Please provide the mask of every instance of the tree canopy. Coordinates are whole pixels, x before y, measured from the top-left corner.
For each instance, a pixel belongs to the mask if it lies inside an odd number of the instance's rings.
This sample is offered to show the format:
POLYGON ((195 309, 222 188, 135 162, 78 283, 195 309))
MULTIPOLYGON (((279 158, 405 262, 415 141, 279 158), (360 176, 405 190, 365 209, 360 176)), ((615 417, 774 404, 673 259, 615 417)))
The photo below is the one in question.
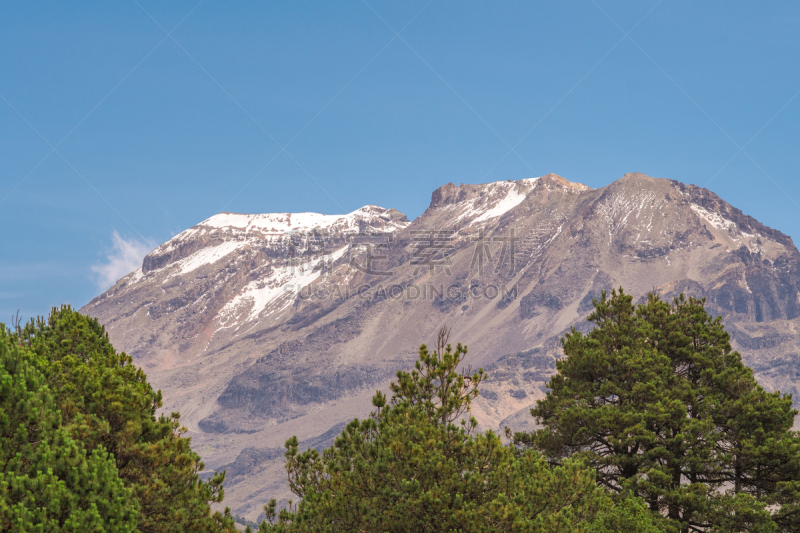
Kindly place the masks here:
MULTIPOLYGON (((731 345, 720 318, 710 316, 701 300, 681 296, 667 303, 652 293, 637 304, 621 290, 602 294, 588 320, 596 326, 586 335, 573 328, 563 339, 564 357, 558 360, 545 397, 531 411, 541 428, 506 441, 492 431, 480 431, 470 408, 488 374, 465 366, 466 346, 448 344, 449 332, 443 328, 432 352, 423 344, 413 370, 398 372, 388 395, 376 391, 370 416, 352 421, 326 451, 302 450, 295 436, 285 443, 288 484, 299 500, 279 510, 274 499, 263 508, 269 520, 259 525, 259 532, 489 532, 769 532, 800 532, 800 435, 791 429, 796 415, 790 395, 765 391, 731 345)), ((236 531, 229 511, 212 513, 211 504, 222 502, 224 472, 201 481, 203 466, 176 414, 158 414, 162 398, 127 354, 116 352, 99 322, 62 306, 47 317, 10 330, 0 326, 0 527, 3 531, 172 533, 236 531)))
POLYGON ((25 360, 12 357, 7 335, 0 332, 0 474, 0 527, 3 531, 126 532, 135 531, 140 508, 131 498, 131 492, 120 479, 113 459, 103 448, 89 452, 62 427, 60 414, 50 391, 39 371, 25 360))
POLYGON ((651 511, 668 517, 670 528, 680 532, 699 531, 800 531, 798 480, 800 476, 800 437, 791 430, 796 413, 790 395, 765 392, 733 347, 719 317, 713 319, 704 308, 704 301, 681 296, 668 303, 651 294, 642 303, 634 305, 631 297, 619 289, 595 302, 595 310, 588 318, 596 327, 586 335, 574 329, 563 340, 564 357, 557 362, 557 373, 548 381, 549 392, 530 412, 543 427, 529 434, 516 434, 516 444, 544 451, 552 465, 580 458, 596 470, 598 485, 616 494, 630 494, 645 499, 651 511))
POLYGON ((212 513, 210 504, 222 501, 224 472, 204 482, 198 474, 204 467, 174 413, 170 416, 156 414, 161 405, 161 394, 150 387, 143 371, 134 365, 130 356, 115 351, 103 327, 95 319, 81 315, 67 306, 52 311, 47 320, 39 319, 12 330, 0 328, 0 371, 4 367, 0 422, 3 474, 3 503, 13 524, 27 524, 19 531, 136 531, 152 533, 235 531, 230 513, 212 513), (75 514, 74 509, 85 509, 84 514, 75 514), (41 498, 48 498, 49 504, 43 506, 41 498))
POLYGON ((353 420, 331 446, 321 454, 313 449, 300 453, 297 438, 287 441, 286 466, 292 491, 301 499, 297 505, 277 513, 274 499, 265 508, 266 515, 278 523, 261 525, 260 531, 379 532, 499 531, 532 532, 631 531, 631 525, 638 524, 643 532, 660 531, 642 500, 630 499, 617 509, 605 491, 596 485, 594 471, 585 467, 581 459, 566 459, 552 468, 541 454, 533 450, 519 450, 504 444, 496 433, 476 431, 477 423, 469 414, 471 401, 477 396, 479 385, 487 375, 481 370, 459 372, 468 349, 462 345, 451 348, 443 331, 432 353, 423 344, 413 371, 399 372, 391 387, 391 399, 378 391, 373 398, 374 412, 365 420, 353 420))

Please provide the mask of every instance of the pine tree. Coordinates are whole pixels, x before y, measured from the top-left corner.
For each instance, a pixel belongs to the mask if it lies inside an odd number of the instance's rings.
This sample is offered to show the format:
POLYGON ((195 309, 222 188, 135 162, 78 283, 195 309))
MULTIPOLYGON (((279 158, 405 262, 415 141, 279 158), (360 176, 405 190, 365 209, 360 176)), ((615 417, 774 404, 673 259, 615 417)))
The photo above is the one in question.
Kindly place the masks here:
POLYGON ((4 328, 0 333, 0 530, 16 532, 135 532, 138 516, 138 505, 120 478, 112 456, 101 446, 88 453, 61 425, 61 418, 49 389, 39 371, 28 363, 20 352, 25 350, 10 344, 4 328))
POLYGON ((212 513, 210 504, 222 502, 224 473, 219 473, 204 483, 198 475, 204 467, 198 455, 194 453, 176 412, 169 416, 155 414, 161 406, 161 393, 152 389, 143 371, 134 365, 131 357, 114 349, 103 327, 97 320, 80 314, 65 306, 53 310, 46 321, 40 318, 9 334, 12 342, 21 348, 21 357, 41 372, 60 412, 65 430, 90 453, 102 450, 112 455, 121 478, 139 507, 138 530, 144 533, 172 533, 214 531, 235 531, 230 513, 212 513))
POLYGON ((680 297, 668 304, 652 294, 638 306, 621 289, 601 296, 588 320, 597 326, 587 336, 574 329, 562 340, 565 357, 557 362, 557 372, 548 383, 550 390, 531 412, 544 427, 530 434, 517 434, 516 443, 541 449, 555 465, 569 456, 581 457, 596 469, 598 484, 618 493, 629 493, 644 498, 652 512, 666 515, 675 531, 791 531, 797 524, 797 485, 800 450, 798 436, 790 431, 795 415, 790 396, 764 392, 732 347, 719 317, 713 319, 706 311, 702 300, 680 297), (780 510, 770 514, 769 505, 780 510))
MULTIPOLYGON (((260 531, 379 532, 434 532, 445 531, 482 532, 494 531, 549 532, 581 531, 612 509, 611 501, 595 482, 594 473, 577 460, 568 459, 553 469, 538 452, 505 446, 494 432, 476 432, 477 422, 469 414, 471 401, 478 393, 478 386, 487 375, 483 372, 458 371, 468 350, 459 344, 454 350, 446 342, 447 333, 443 329, 433 353, 423 345, 413 371, 397 373, 397 380, 391 384, 391 400, 379 391, 373 398, 374 412, 365 420, 353 420, 330 448, 320 454, 314 449, 300 453, 296 437, 287 441, 286 466, 292 491, 302 500, 294 507, 277 513, 274 499, 264 508, 269 519, 278 518, 276 525, 261 524, 260 531)), ((634 500, 629 504, 645 513, 644 521, 652 527, 652 516, 634 500)), ((617 516, 617 522, 622 523, 627 517, 617 516)))

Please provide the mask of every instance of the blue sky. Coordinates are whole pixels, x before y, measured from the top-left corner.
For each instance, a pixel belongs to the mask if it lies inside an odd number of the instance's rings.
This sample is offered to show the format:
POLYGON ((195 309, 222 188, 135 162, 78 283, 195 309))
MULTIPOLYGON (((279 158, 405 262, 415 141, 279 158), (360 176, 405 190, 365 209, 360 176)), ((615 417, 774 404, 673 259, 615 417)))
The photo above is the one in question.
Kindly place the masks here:
POLYGON ((13 311, 26 318, 65 302, 79 308, 127 271, 147 250, 219 211, 345 213, 368 203, 396 208, 414 218, 426 208, 433 190, 446 182, 478 183, 554 173, 598 188, 633 170, 707 187, 735 206, 796 239, 800 237, 800 6, 797 2, 587 1, 472 2, 447 0, 421 1, 254 2, 121 0, 113 2, 4 2, 0 19, 0 217, 4 229, 0 259, 0 321, 8 322, 13 311))

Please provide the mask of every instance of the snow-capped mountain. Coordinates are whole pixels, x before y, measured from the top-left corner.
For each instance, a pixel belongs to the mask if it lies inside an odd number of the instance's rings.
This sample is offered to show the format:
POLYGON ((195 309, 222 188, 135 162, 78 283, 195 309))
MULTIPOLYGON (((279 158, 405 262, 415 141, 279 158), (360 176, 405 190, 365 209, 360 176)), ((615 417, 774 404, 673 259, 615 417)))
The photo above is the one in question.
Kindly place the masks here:
POLYGON ((758 222, 703 188, 632 173, 599 190, 550 174, 539 178, 474 185, 447 184, 433 192, 429 208, 411 223, 397 210, 368 206, 345 215, 220 213, 181 233, 150 253, 139 268, 81 310, 102 320, 115 346, 130 353, 164 394, 166 411, 178 410, 207 466, 228 468, 226 501, 237 513, 254 519, 266 499, 284 492, 280 447, 293 434, 308 445, 325 446, 345 421, 368 414, 374 389, 385 388, 397 369, 412 365, 419 344, 431 341, 443 323, 453 328, 453 340, 469 345, 469 363, 491 372, 473 413, 484 427, 521 429, 532 422, 527 413, 554 369, 560 335, 572 325, 585 329, 585 317, 602 290, 622 286, 637 297, 656 288, 665 298, 684 293, 705 297, 712 312, 722 315, 733 341, 766 387, 795 392, 800 375, 800 254, 789 237, 758 222))

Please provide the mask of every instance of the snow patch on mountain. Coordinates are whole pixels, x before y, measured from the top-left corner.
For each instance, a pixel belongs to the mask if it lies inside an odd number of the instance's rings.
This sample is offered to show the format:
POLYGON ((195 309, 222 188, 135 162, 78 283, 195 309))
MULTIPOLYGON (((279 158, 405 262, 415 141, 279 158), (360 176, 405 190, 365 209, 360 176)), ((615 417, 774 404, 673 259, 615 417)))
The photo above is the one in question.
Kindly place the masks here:
POLYGON ((719 214, 710 212, 701 206, 695 204, 691 204, 691 209, 697 213, 702 218, 714 226, 717 230, 724 231, 729 231, 736 230, 738 226, 734 222, 724 218, 719 214))
POLYGON ((213 263, 241 248, 249 246, 256 248, 266 245, 280 244, 287 238, 314 232, 322 235, 354 233, 371 228, 381 232, 393 232, 406 227, 411 223, 396 210, 367 205, 350 213, 342 215, 327 215, 316 213, 281 213, 251 214, 219 213, 177 235, 148 254, 148 258, 168 256, 168 265, 161 261, 162 268, 171 265, 178 265, 171 275, 186 274, 204 265, 213 263), (175 252, 189 245, 195 251, 189 257, 174 257, 175 252), (202 249, 196 251, 198 239, 204 244, 202 249))
POLYGON ((140 267, 135 270, 125 277, 131 278, 126 281, 130 285, 134 284, 144 278, 143 269, 140 267))
POLYGON ((485 184, 486 190, 478 197, 447 206, 446 209, 454 209, 460 212, 453 222, 457 223, 474 217, 468 225, 487 221, 501 216, 524 201, 530 192, 535 188, 538 178, 530 178, 517 181, 507 181, 485 184))
POLYGON ((384 223, 388 222, 390 232, 407 226, 410 222, 391 222, 382 216, 388 211, 380 207, 368 205, 347 214, 339 215, 327 215, 309 212, 305 213, 285 213, 249 214, 220 213, 200 223, 200 226, 206 226, 218 229, 233 229, 242 230, 247 233, 256 232, 267 235, 280 235, 315 230, 334 229, 342 231, 357 229, 360 222, 375 222, 380 220, 384 223))
POLYGON ((359 230, 363 224, 370 226, 379 226, 381 231, 396 231, 409 225, 410 221, 396 218, 392 213, 396 215, 396 211, 372 205, 368 205, 344 215, 325 215, 318 213, 268 213, 251 215, 235 213, 219 213, 180 233, 151 252, 151 255, 162 255, 175 251, 184 243, 207 235, 224 233, 235 237, 256 238, 269 242, 279 241, 285 236, 314 231, 325 232, 354 232, 359 230))
POLYGON ((339 222, 354 218, 356 212, 345 215, 326 215, 315 213, 285 213, 251 214, 220 213, 202 222, 201 225, 221 229, 239 229, 248 232, 274 233, 283 234, 289 232, 296 232, 318 228, 327 228, 339 222))
POLYGON ((234 240, 224 242, 218 245, 201 249, 188 257, 173 264, 178 268, 174 275, 178 275, 187 274, 205 265, 216 263, 216 262, 247 244, 246 242, 234 240))
POLYGON ((473 224, 489 220, 501 216, 524 201, 530 191, 514 188, 508 192, 504 198, 493 207, 476 218, 470 223, 473 224))
POLYGON ((274 268, 269 275, 250 282, 230 301, 222 308, 218 315, 221 330, 258 319, 267 309, 272 309, 268 315, 282 310, 291 305, 297 295, 306 287, 314 282, 323 274, 322 263, 332 263, 341 258, 350 246, 344 246, 330 254, 324 255, 297 265, 290 265, 274 268))

